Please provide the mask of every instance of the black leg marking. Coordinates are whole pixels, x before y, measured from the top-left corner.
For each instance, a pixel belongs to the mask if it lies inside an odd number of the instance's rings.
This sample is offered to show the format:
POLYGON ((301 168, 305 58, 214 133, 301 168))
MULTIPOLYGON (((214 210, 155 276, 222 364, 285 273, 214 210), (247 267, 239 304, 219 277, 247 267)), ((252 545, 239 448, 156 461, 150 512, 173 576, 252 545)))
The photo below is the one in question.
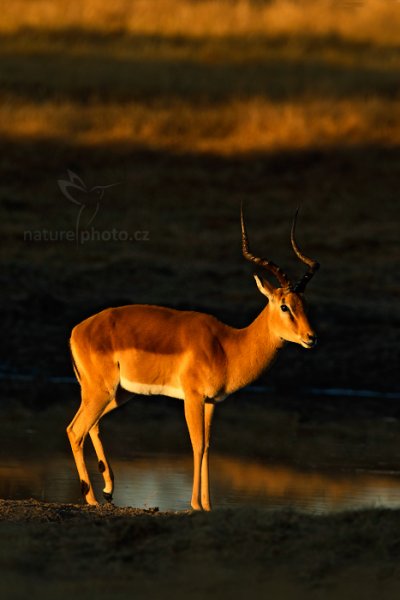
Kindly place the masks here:
POLYGON ((98 464, 99 472, 102 473, 105 471, 105 467, 104 462, 100 460, 98 464))
POLYGON ((106 501, 111 503, 112 501, 112 493, 104 492, 103 490, 103 496, 106 501))
POLYGON ((84 497, 87 495, 90 489, 90 488, 87 482, 83 480, 81 480, 81 492, 84 497))

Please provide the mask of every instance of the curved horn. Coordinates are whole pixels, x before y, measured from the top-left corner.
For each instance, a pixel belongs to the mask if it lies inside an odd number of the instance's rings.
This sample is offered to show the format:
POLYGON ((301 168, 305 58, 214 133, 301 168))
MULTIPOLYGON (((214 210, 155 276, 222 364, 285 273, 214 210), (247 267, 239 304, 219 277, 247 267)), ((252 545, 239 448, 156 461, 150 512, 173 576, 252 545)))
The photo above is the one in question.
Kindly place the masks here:
POLYGON ((274 275, 283 288, 292 288, 290 281, 287 276, 282 270, 281 268, 271 261, 255 256, 250 252, 247 233, 244 221, 243 212, 243 203, 241 203, 241 221, 242 243, 242 248, 243 256, 248 260, 265 269, 269 271, 274 275))
POLYGON ((298 258, 309 267, 304 276, 295 284, 294 289, 295 292, 299 293, 303 292, 306 286, 320 266, 318 262, 311 258, 304 255, 297 244, 295 238, 295 234, 297 219, 299 211, 299 207, 298 207, 295 214, 293 221, 291 232, 291 243, 294 251, 298 258))

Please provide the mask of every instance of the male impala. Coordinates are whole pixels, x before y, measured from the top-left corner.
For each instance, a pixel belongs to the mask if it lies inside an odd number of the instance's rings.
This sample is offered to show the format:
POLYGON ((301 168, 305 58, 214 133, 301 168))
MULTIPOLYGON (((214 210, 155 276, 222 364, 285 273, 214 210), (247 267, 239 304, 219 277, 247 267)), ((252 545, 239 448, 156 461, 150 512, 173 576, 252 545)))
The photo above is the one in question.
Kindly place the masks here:
POLYGON ((300 281, 293 285, 283 271, 271 261, 257 257, 250 253, 243 215, 241 211, 242 249, 245 258, 274 275, 281 285, 277 288, 255 274, 258 289, 267 299, 267 304, 255 320, 242 330, 224 324, 211 315, 192 311, 182 311, 151 305, 131 305, 107 309, 85 320, 73 329, 70 342, 75 373, 81 386, 81 405, 67 430, 81 483, 82 494, 89 504, 97 504, 84 460, 83 449, 85 438, 89 434, 94 446, 105 485, 103 493, 107 500, 111 500, 113 491, 113 475, 99 436, 99 421, 101 417, 127 400, 132 394, 163 395, 182 399, 194 455, 194 473, 191 506, 197 510, 210 510, 208 457, 211 423, 215 404, 256 379, 272 362, 279 349, 288 341, 297 343, 306 348, 315 346, 317 338, 306 317, 302 295, 306 285, 320 265, 316 261, 303 255, 295 240, 296 213, 291 232, 292 247, 298 258, 309 267, 300 281))

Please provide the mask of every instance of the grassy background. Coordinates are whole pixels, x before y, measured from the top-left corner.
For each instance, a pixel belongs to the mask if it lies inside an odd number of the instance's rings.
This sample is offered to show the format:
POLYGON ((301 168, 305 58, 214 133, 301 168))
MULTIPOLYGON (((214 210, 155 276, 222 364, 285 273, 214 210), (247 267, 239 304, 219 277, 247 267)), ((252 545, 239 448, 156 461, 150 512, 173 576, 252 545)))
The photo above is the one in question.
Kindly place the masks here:
MULTIPOLYGON (((157 0, 104 3, 92 0, 83 3, 34 1, 9 3, 2 13, 0 51, 0 218, 3 253, 1 311, 4 335, 0 344, 0 363, 22 370, 36 369, 39 374, 70 374, 67 340, 72 325, 100 308, 128 302, 155 303, 210 311, 233 325, 245 325, 264 305, 254 285, 250 267, 241 256, 238 216, 240 200, 244 200, 253 250, 274 259, 296 278, 303 272, 289 246, 290 220, 299 201, 304 205, 297 235, 304 249, 323 264, 308 290, 312 319, 322 341, 315 351, 307 353, 296 347, 285 348, 266 381, 286 389, 315 385, 398 390, 399 262, 398 175, 400 163, 400 44, 400 10, 395 2, 284 2, 157 0), (77 207, 62 195, 56 181, 67 178, 67 168, 78 174, 89 187, 120 182, 106 192, 92 226, 97 230, 149 231, 149 241, 91 241, 82 245, 64 241, 25 241, 23 232, 75 230, 77 207)), ((37 385, 34 397, 50 394, 37 385)))

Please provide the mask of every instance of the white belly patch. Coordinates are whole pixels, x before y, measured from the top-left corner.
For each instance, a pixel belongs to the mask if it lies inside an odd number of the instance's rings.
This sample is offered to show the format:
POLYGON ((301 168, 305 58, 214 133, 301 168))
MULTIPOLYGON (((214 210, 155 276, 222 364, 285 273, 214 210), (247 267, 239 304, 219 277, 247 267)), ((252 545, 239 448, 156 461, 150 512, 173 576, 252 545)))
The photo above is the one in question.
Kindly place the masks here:
POLYGON ((166 385, 150 384, 145 384, 137 382, 131 381, 121 376, 120 380, 120 384, 123 389, 135 394, 146 395, 162 395, 166 396, 180 399, 184 399, 184 394, 182 389, 171 386, 166 385))

